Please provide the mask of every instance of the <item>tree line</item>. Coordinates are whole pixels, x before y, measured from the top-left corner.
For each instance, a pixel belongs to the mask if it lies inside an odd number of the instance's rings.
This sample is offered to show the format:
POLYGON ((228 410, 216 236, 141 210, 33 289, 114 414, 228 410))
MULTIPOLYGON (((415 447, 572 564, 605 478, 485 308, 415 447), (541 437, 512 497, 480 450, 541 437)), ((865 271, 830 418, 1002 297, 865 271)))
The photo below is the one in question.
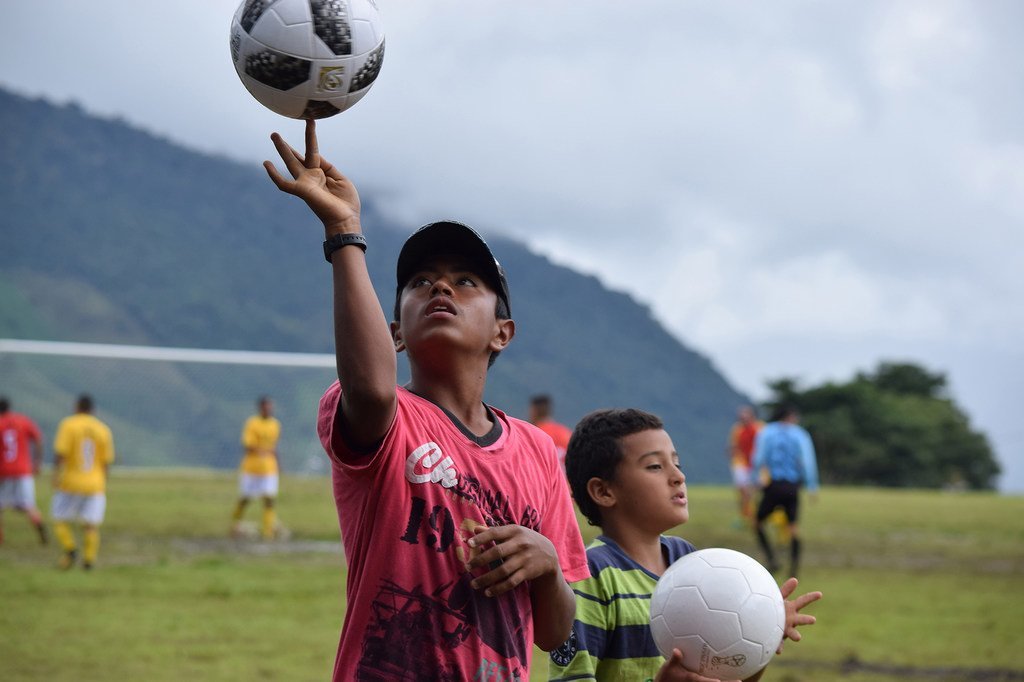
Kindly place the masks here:
POLYGON ((802 415, 802 423, 811 434, 817 451, 821 481, 838 485, 868 485, 888 487, 951 488, 982 490, 993 489, 1000 469, 986 435, 972 428, 968 417, 948 394, 946 376, 910 363, 881 362, 872 373, 858 373, 847 383, 828 383, 804 389, 792 378, 782 378, 768 383, 773 394, 764 406, 769 415, 785 404, 795 405, 802 415))

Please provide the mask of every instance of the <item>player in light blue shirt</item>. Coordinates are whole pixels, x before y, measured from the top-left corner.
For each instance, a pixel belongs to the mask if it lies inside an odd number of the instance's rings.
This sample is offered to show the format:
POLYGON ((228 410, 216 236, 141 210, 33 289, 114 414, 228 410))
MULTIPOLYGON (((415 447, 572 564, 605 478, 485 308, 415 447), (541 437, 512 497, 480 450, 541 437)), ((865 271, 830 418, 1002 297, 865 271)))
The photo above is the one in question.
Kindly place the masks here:
POLYGON ((815 450, 810 436, 806 430, 798 424, 800 415, 794 406, 784 405, 776 412, 776 419, 765 426, 756 436, 752 465, 755 472, 766 470, 770 479, 764 488, 756 516, 755 530, 759 544, 765 553, 769 570, 774 573, 779 567, 763 528, 764 522, 776 508, 782 508, 787 516, 790 544, 791 565, 790 575, 796 576, 801 550, 798 524, 799 506, 799 490, 803 486, 816 495, 818 488, 818 476, 815 450))

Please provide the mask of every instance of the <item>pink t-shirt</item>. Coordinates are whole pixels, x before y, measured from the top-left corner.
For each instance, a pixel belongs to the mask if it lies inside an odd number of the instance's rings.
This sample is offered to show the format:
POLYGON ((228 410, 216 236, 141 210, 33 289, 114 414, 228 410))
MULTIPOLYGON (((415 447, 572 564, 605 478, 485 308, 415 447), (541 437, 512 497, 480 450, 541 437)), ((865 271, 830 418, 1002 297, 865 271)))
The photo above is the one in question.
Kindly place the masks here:
POLYGON ((333 432, 341 391, 336 381, 321 398, 317 433, 333 462, 332 476, 341 532, 348 562, 347 607, 333 677, 336 682, 360 679, 415 680, 528 680, 533 641, 532 607, 527 583, 495 599, 469 587, 469 580, 485 571, 465 572, 471 549, 466 543, 474 526, 522 525, 542 533, 554 544, 567 582, 589 577, 586 556, 566 482, 550 438, 531 425, 494 410, 503 432, 493 444, 482 446, 463 432, 438 406, 399 387, 396 418, 377 451, 360 459, 333 432))

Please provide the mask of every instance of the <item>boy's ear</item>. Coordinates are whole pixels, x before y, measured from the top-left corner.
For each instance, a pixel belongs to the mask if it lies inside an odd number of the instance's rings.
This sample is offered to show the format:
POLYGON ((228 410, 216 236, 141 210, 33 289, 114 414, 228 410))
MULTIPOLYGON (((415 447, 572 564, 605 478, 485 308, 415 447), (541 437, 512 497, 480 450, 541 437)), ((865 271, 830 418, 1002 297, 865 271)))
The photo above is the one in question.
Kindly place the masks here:
POLYGON ((588 480, 586 487, 587 493, 597 506, 608 508, 615 506, 616 501, 615 495, 608 481, 597 477, 594 477, 588 480))
POLYGON ((511 319, 497 319, 496 324, 497 328, 496 333, 489 347, 490 352, 498 352, 502 351, 508 346, 515 334, 515 322, 511 319))
POLYGON ((390 329, 396 353, 403 352, 405 348, 404 341, 402 340, 399 322, 392 321, 390 324, 390 329))

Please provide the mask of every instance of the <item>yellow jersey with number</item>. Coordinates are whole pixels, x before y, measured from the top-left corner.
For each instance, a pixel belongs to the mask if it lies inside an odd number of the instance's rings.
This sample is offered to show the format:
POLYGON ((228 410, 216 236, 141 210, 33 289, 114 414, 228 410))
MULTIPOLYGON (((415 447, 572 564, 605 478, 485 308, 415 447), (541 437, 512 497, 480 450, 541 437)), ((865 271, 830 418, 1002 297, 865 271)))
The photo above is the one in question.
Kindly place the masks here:
POLYGON ((263 418, 257 414, 248 418, 243 428, 241 439, 245 452, 241 465, 242 473, 257 475, 269 475, 278 473, 278 466, 276 454, 277 443, 280 435, 280 422, 274 417, 263 418))
POLYGON ((79 413, 63 419, 59 424, 54 443, 54 450, 60 462, 60 469, 57 487, 63 492, 86 495, 104 493, 105 489, 107 467, 113 463, 115 455, 111 431, 103 422, 89 414, 79 413))

